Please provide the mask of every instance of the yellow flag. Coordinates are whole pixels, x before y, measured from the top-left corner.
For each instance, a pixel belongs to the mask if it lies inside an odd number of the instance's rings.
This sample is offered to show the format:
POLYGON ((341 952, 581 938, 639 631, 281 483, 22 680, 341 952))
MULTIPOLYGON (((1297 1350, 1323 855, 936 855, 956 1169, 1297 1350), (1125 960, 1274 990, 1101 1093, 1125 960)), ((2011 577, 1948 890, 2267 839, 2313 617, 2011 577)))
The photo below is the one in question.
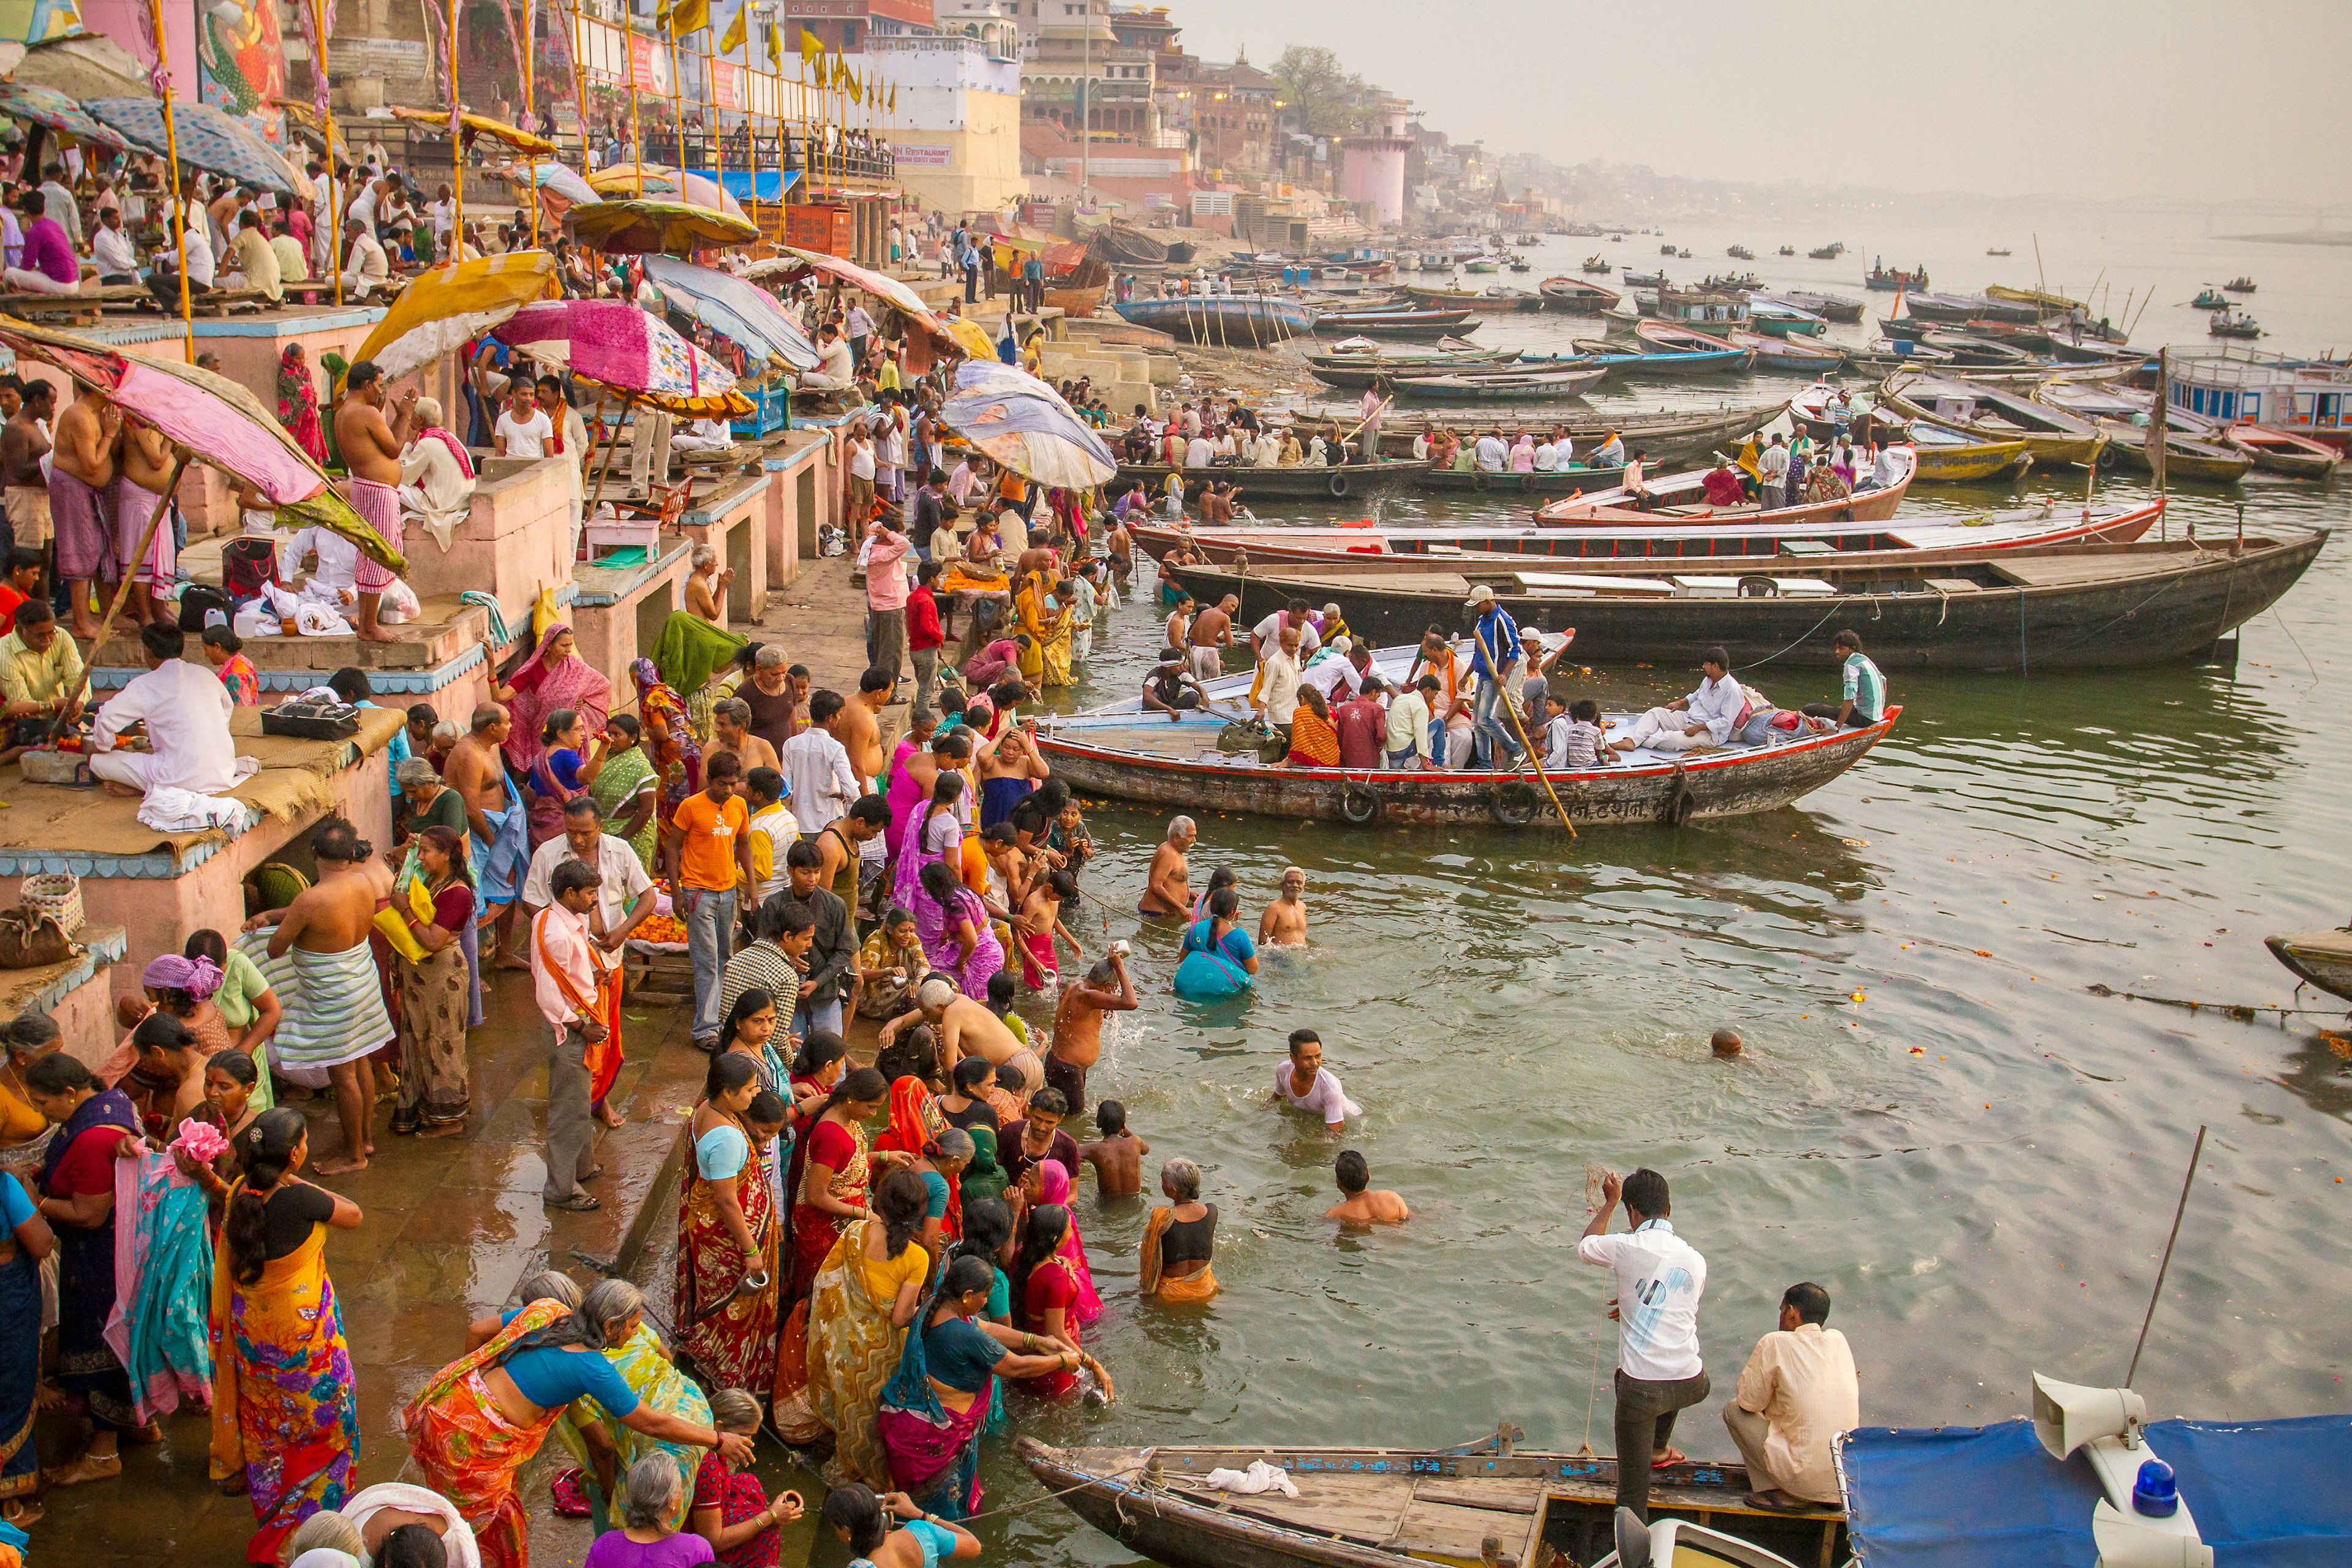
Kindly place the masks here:
POLYGON ((807 28, 802 28, 800 39, 800 52, 803 65, 820 65, 824 55, 823 47, 817 38, 807 28))
POLYGON ((673 37, 706 28, 709 22, 709 0, 677 0, 665 7, 658 18, 673 37))
POLYGON ((737 6, 731 24, 717 47, 721 55, 731 54, 744 46, 748 37, 747 13, 749 8, 748 0, 737 6))
POLYGON ((887 113, 896 114, 897 89, 895 83, 889 87, 887 98, 887 113))
POLYGON ((768 53, 772 70, 781 74, 784 57, 784 45, 781 24, 772 17, 769 25, 767 44, 768 53))

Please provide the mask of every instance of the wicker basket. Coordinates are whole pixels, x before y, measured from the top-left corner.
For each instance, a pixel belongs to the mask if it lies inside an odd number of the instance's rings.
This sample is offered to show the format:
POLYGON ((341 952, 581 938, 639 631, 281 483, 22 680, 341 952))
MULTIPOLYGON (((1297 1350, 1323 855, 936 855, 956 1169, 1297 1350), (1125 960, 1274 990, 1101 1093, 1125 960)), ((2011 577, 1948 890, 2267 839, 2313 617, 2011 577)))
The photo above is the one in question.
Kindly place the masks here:
POLYGON ((84 924, 85 917, 78 877, 69 872, 36 873, 24 878, 20 885, 20 900, 37 914, 52 915, 68 937, 77 934, 84 924))

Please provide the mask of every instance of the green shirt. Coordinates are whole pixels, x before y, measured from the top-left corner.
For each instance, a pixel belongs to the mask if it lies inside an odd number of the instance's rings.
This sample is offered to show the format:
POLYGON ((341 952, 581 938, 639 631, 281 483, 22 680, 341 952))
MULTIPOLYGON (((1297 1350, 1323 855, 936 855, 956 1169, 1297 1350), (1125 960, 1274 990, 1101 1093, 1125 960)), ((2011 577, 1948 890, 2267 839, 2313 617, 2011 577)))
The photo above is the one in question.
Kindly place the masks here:
POLYGON ((36 653, 26 645, 19 631, 0 639, 0 690, 8 701, 45 702, 79 689, 85 668, 74 639, 59 629, 47 651, 36 653))
POLYGON ((1885 704, 1885 687, 1883 674, 1871 659, 1858 650, 1848 656, 1843 667, 1843 697, 1854 704, 1854 714, 1874 724, 1883 717, 1885 704))
POLYGON ((255 999, 271 988, 269 982, 251 958, 240 949, 230 949, 223 973, 223 982, 213 998, 225 1024, 233 1031, 241 1030, 252 1024, 256 1015, 255 999))

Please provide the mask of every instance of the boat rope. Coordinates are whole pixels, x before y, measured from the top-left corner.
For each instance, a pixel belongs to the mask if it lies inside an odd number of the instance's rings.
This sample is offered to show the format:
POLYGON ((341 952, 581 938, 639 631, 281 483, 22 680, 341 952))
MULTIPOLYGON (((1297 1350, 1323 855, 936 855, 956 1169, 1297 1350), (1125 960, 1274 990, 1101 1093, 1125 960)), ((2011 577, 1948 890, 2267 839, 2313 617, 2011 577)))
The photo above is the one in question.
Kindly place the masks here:
POLYGON ((2278 624, 2298 653, 2305 658, 2307 669, 2312 677, 2312 684, 2315 688, 2319 682, 2319 679, 2308 655, 2273 605, 2269 613, 2278 624))
POLYGON ((1046 1491, 1034 1498, 1009 1504, 954 1521, 968 1526, 988 1518, 1013 1513, 1087 1488, 1143 1474, 1143 1467, 1136 1466, 1104 1476, 1087 1478, 1068 1487, 1046 1491))
MULTIPOLYGON (((2133 993, 2094 983, 2085 988, 2092 994, 2111 998, 2151 1003, 2177 1007, 2194 1012, 2215 1011, 2240 1022, 2252 1022, 2261 1014, 2275 1014, 2281 1020, 2293 1016, 2336 1016, 2352 1009, 2307 1007, 2276 1005, 2228 1004, 2133 993)), ((2306 983, 2299 983, 2296 988, 2298 995, 2306 983)))
POLYGON ((1836 604, 1805 633, 1770 656, 1737 668, 1740 669, 1755 668, 1772 662, 1802 644, 1844 608, 1843 604, 1836 604))
MULTIPOLYGON (((2189 575, 2210 564, 2210 561, 2200 559, 2173 574, 2158 589, 2107 622, 2060 646, 2062 649, 2072 648, 2098 637, 2122 621, 2135 617, 2143 610, 2185 582, 2189 575)), ((2021 649, 2022 653, 2024 604, 2025 595, 2021 587, 2018 594, 2021 617, 2021 649)), ((2234 578, 2230 586, 2233 594, 2234 578)), ((2200 548, 2200 556, 2207 554, 2200 548)))

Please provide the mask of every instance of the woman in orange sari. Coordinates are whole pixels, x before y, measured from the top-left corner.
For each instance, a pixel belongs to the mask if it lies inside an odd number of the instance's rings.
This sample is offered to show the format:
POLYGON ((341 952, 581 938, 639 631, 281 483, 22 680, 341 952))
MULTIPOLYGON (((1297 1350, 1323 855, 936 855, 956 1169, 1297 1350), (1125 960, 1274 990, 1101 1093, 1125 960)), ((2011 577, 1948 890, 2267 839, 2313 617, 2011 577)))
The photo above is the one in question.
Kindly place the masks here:
POLYGON ((777 1279, 781 1248, 764 1138, 751 1135, 749 1109, 761 1090, 753 1057, 732 1050, 714 1058, 691 1125, 694 1166, 681 1184, 676 1292, 678 1349, 713 1385, 768 1392, 775 1380, 780 1295, 777 1279))
POLYGON ((247 1562, 276 1564, 284 1539, 312 1514, 341 1508, 360 1449, 353 1371, 324 1256, 328 1228, 354 1229, 363 1216, 351 1200, 303 1182, 297 1175, 308 1153, 303 1113, 281 1107, 263 1113, 233 1142, 244 1173, 228 1192, 212 1282, 210 1331, 215 1373, 211 1422, 210 1475, 225 1493, 247 1492, 259 1526, 247 1546, 247 1562))
POLYGON ((865 1127, 889 1094, 889 1085, 879 1072, 867 1067, 845 1073, 820 1106, 805 1137, 795 1142, 786 1191, 793 1194, 791 1268, 783 1301, 794 1306, 808 1296, 817 1274, 847 1225, 866 1217, 866 1187, 872 1166, 902 1161, 905 1156, 886 1151, 879 1157, 870 1153, 865 1127))
POLYGON ((513 1316, 492 1339, 439 1372, 404 1410, 403 1424, 425 1485, 449 1500, 474 1531, 485 1568, 528 1568, 530 1554, 526 1520, 516 1492, 516 1476, 536 1453, 565 1406, 583 1394, 593 1395, 613 1419, 661 1440, 719 1451, 733 1466, 751 1462, 753 1440, 655 1411, 644 1404, 604 1352, 607 1346, 627 1343, 641 1319, 642 1295, 625 1280, 605 1279, 591 1289, 576 1312, 550 1299, 533 1301, 513 1316))

